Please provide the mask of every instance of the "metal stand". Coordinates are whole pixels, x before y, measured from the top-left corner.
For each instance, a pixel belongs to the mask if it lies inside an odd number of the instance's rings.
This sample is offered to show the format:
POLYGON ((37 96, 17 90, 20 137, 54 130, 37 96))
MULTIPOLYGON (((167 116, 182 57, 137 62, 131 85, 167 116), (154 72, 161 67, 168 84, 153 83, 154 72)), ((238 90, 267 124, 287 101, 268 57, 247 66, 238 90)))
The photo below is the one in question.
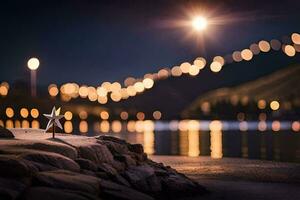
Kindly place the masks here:
POLYGON ((55 124, 53 122, 53 131, 52 138, 55 138, 55 124))

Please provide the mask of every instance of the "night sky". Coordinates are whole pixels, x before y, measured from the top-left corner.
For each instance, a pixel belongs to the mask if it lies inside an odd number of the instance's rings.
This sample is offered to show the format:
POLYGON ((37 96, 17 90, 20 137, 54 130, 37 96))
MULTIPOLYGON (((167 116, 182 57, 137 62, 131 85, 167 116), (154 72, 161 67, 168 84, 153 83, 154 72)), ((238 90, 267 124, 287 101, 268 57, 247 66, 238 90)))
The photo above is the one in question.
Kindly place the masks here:
POLYGON ((11 0, 1 3, 0 10, 1 39, 0 48, 0 81, 28 80, 29 74, 26 63, 30 57, 38 57, 41 63, 38 73, 38 82, 42 85, 53 83, 75 82, 83 84, 96 85, 104 81, 122 81, 128 76, 139 77, 148 72, 154 72, 163 67, 171 67, 186 61, 190 61, 199 56, 210 58, 215 55, 224 55, 247 47, 252 43, 264 39, 269 40, 300 31, 300 4, 299 0, 271 1, 237 1, 233 0, 219 1, 192 1, 184 0, 146 1, 140 0, 100 1, 85 0, 55 1, 17 1, 11 0), (202 34, 201 39, 187 27, 175 26, 176 22, 187 20, 197 11, 208 18, 219 23, 211 24, 202 34))

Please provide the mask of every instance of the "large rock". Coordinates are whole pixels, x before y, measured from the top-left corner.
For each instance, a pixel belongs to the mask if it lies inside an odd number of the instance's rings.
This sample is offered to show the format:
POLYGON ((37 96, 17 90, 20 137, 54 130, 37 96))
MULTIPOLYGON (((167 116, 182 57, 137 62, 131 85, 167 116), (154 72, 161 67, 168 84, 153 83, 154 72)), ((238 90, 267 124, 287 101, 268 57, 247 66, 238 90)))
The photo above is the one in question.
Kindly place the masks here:
POLYGON ((33 185, 36 186, 42 186, 60 189, 79 191, 97 196, 99 195, 100 191, 100 186, 99 179, 94 177, 81 174, 68 171, 64 170, 56 170, 58 171, 41 172, 37 173, 33 179, 33 185))
POLYGON ((73 160, 77 158, 78 156, 77 151, 76 149, 72 147, 62 143, 49 141, 45 140, 8 140, 4 142, 0 140, 0 149, 14 148, 15 149, 28 149, 41 151, 46 152, 51 152, 63 155, 73 160))
POLYGON ((75 162, 79 165, 81 169, 92 171, 94 172, 98 170, 98 166, 93 162, 87 159, 81 158, 77 158, 79 159, 75 159, 75 162))
POLYGON ((157 193, 161 192, 162 188, 161 189, 161 184, 154 171, 150 166, 146 165, 141 165, 143 166, 139 166, 129 167, 124 173, 124 175, 134 188, 147 193, 157 194, 157 193))
POLYGON ((117 184, 111 181, 104 180, 100 180, 100 184, 103 192, 101 196, 105 199, 113 199, 132 200, 152 200, 154 199, 150 196, 140 192, 132 189, 128 187, 117 184))
POLYGON ((150 200, 154 198, 165 199, 175 199, 181 196, 204 194, 207 191, 197 183, 192 181, 182 174, 171 168, 159 163, 154 162, 148 159, 141 145, 137 144, 132 145, 123 140, 112 137, 102 136, 96 138, 92 137, 58 135, 55 140, 42 140, 44 139, 33 140, 27 134, 28 139, 20 139, 0 140, 0 199, 36 200, 65 199, 93 200, 100 199, 117 199, 150 200))
POLYGON ((203 194, 207 193, 207 190, 203 187, 198 184, 199 183, 194 182, 183 175, 179 174, 170 174, 172 175, 162 177, 161 180, 162 184, 162 188, 164 192, 163 195, 164 196, 168 198, 175 198, 187 196, 191 196, 195 194, 203 194))
POLYGON ((14 138, 14 137, 13 133, 9 130, 1 126, 0 127, 0 138, 10 139, 14 138))
POLYGON ((79 172, 80 170, 80 168, 78 164, 74 161, 66 157, 56 153, 46 152, 41 152, 33 152, 21 154, 20 157, 22 157, 22 158, 33 162, 38 163, 59 169, 69 170, 70 171, 79 172))
POLYGON ((101 200, 100 198, 91 194, 85 193, 79 191, 60 189, 44 187, 32 187, 27 190, 25 194, 23 195, 22 200, 101 200))
POLYGON ((27 186, 26 184, 21 181, 16 181, 18 180, 0 178, 0 199, 3 200, 12 200, 17 199, 20 195, 20 194, 24 192, 27 186))
POLYGON ((34 173, 38 171, 31 163, 25 160, 14 155, 0 155, 0 176, 3 177, 21 178, 26 177, 31 177, 34 173))
POLYGON ((79 153, 79 157, 90 160, 91 161, 97 164, 100 164, 104 162, 107 163, 111 163, 114 161, 113 156, 109 150, 105 145, 97 144, 92 144, 88 145, 83 145, 79 147, 78 148, 79 153))

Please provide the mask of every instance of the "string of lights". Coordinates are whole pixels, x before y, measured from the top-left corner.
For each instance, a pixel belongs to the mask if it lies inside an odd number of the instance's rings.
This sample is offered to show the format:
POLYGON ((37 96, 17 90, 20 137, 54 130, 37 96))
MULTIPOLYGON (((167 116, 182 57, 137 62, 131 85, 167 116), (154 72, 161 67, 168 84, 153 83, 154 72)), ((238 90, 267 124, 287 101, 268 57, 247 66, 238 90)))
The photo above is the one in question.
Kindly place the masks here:
MULTIPOLYGON (((146 90, 153 88, 155 82, 170 77, 179 77, 183 75, 197 76, 208 64, 206 59, 202 57, 198 57, 192 63, 188 62, 183 62, 178 66, 174 66, 171 68, 165 68, 161 69, 156 73, 148 73, 143 76, 143 78, 139 78, 129 77, 125 79, 123 85, 119 82, 113 82, 113 83, 106 81, 102 83, 97 87, 84 85, 79 86, 77 83, 67 83, 60 86, 60 88, 55 84, 50 84, 48 88, 48 92, 51 97, 55 97, 60 93, 62 101, 69 101, 73 98, 81 97, 95 103, 97 101, 101 104, 106 104, 110 98, 113 102, 118 102, 135 96, 142 93, 146 90)), ((229 63, 245 61, 251 61, 256 54, 272 52, 270 50, 277 51, 282 50, 287 56, 291 57, 295 56, 297 52, 300 52, 300 33, 293 33, 290 37, 286 37, 281 41, 274 39, 270 41, 262 40, 257 43, 253 43, 249 47, 239 51, 234 51, 232 54, 224 56, 214 56, 209 65, 210 70, 214 73, 220 72, 226 63, 229 63)), ((0 88, 0 93, 5 93, 4 89, 0 88)))

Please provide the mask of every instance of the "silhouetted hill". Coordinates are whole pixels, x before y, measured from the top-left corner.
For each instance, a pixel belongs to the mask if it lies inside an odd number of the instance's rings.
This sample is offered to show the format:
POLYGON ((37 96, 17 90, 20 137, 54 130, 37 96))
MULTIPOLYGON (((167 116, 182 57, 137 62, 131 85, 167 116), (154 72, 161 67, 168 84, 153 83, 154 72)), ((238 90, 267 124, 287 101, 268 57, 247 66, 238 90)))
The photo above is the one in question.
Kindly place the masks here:
POLYGON ((204 102, 208 102, 212 104, 216 104, 218 102, 230 102, 233 97, 238 100, 241 101, 242 98, 246 97, 249 101, 253 101, 257 102, 258 100, 263 99, 269 102, 273 100, 278 100, 281 102, 287 101, 291 101, 296 99, 300 99, 300 86, 299 82, 300 78, 300 65, 298 64, 296 65, 290 66, 272 73, 272 74, 261 77, 256 80, 245 83, 238 86, 232 87, 225 87, 211 91, 199 96, 194 102, 183 111, 184 115, 195 112, 200 106, 204 102))

